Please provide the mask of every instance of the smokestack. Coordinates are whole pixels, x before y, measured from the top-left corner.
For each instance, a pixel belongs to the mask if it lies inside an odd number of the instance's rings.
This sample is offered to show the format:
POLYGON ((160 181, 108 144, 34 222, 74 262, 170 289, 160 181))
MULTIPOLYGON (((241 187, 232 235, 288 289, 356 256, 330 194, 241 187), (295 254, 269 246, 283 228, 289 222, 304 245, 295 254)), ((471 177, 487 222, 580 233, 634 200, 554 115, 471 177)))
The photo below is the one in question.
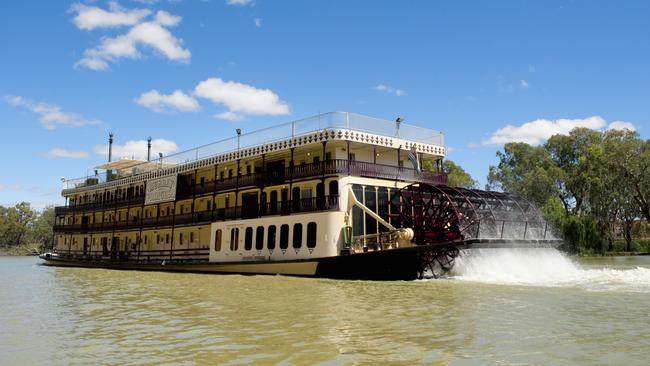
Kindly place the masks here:
POLYGON ((150 160, 151 144, 152 138, 149 136, 147 140, 147 161, 151 161, 150 160))
POLYGON ((112 152, 113 136, 114 136, 112 132, 109 132, 109 145, 108 158, 108 162, 111 162, 112 158, 112 152))

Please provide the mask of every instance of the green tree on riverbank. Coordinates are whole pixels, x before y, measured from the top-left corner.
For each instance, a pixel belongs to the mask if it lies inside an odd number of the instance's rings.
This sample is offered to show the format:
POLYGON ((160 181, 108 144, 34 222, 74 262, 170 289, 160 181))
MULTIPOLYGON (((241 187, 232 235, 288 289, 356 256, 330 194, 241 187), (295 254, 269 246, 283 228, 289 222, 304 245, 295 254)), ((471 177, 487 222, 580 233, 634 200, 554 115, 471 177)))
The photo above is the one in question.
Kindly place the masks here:
POLYGON ((7 248, 15 248, 28 246, 32 248, 42 249, 51 246, 53 238, 54 211, 53 207, 47 207, 40 212, 32 209, 30 204, 26 202, 21 202, 12 207, 8 207, 0 206, 0 247, 7 248))
POLYGON ((490 167, 488 178, 488 188, 518 193, 536 203, 548 219, 556 225, 568 240, 573 251, 581 253, 601 253, 615 249, 615 238, 623 237, 625 251, 641 250, 647 251, 646 246, 634 248, 635 234, 642 231, 639 227, 647 226, 650 221, 650 140, 641 140, 637 133, 631 131, 612 130, 601 132, 583 128, 576 128, 567 135, 554 135, 542 146, 533 146, 523 143, 508 143, 497 154, 499 165, 490 167))

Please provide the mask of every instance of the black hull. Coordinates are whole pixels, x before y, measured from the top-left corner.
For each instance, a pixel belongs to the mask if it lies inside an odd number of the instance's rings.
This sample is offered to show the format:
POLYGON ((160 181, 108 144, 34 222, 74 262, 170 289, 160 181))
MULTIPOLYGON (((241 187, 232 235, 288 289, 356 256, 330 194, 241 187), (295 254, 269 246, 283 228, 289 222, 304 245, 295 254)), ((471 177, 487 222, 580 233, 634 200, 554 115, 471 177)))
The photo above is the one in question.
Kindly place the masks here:
POLYGON ((384 281, 397 280, 414 280, 422 277, 423 271, 436 255, 460 249, 483 248, 548 247, 558 247, 560 241, 528 241, 524 243, 520 241, 496 240, 471 240, 440 245, 428 245, 379 251, 356 253, 331 257, 304 260, 276 261, 227 262, 215 263, 204 261, 183 262, 182 260, 151 263, 144 263, 114 260, 89 260, 58 255, 45 254, 40 256, 46 265, 59 266, 115 269, 126 270, 141 270, 204 273, 239 274, 259 274, 299 276, 339 279, 366 280, 380 280, 384 281))

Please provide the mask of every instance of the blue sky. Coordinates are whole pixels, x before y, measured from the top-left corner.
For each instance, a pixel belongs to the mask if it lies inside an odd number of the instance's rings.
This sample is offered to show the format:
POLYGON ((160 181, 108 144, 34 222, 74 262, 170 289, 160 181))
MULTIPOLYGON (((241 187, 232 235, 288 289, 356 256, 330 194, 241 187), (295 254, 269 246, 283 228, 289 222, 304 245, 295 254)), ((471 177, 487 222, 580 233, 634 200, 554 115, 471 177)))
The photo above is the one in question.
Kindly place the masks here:
POLYGON ((237 127, 246 131, 327 111, 350 111, 388 119, 403 116, 409 123, 444 131, 450 159, 455 160, 483 184, 490 164, 496 164, 495 153, 506 140, 540 143, 552 132, 563 133, 575 125, 596 128, 634 128, 646 139, 650 134, 650 23, 648 2, 562 1, 350 1, 188 0, 130 1, 7 1, 0 3, 0 120, 2 124, 0 205, 27 200, 38 206, 61 203, 59 178, 85 176, 86 169, 106 160, 102 153, 108 130, 113 131, 124 155, 150 135, 162 151, 182 150, 230 136, 237 127))

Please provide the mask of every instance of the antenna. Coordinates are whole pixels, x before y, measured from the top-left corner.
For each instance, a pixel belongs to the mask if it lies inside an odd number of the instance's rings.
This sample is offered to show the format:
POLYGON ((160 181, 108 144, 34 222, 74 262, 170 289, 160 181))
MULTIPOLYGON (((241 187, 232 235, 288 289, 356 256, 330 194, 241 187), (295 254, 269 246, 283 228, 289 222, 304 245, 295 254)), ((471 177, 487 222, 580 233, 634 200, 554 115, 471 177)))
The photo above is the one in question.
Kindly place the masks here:
POLYGON ((147 161, 150 161, 151 145, 152 147, 151 143, 152 139, 150 135, 147 140, 147 161))

